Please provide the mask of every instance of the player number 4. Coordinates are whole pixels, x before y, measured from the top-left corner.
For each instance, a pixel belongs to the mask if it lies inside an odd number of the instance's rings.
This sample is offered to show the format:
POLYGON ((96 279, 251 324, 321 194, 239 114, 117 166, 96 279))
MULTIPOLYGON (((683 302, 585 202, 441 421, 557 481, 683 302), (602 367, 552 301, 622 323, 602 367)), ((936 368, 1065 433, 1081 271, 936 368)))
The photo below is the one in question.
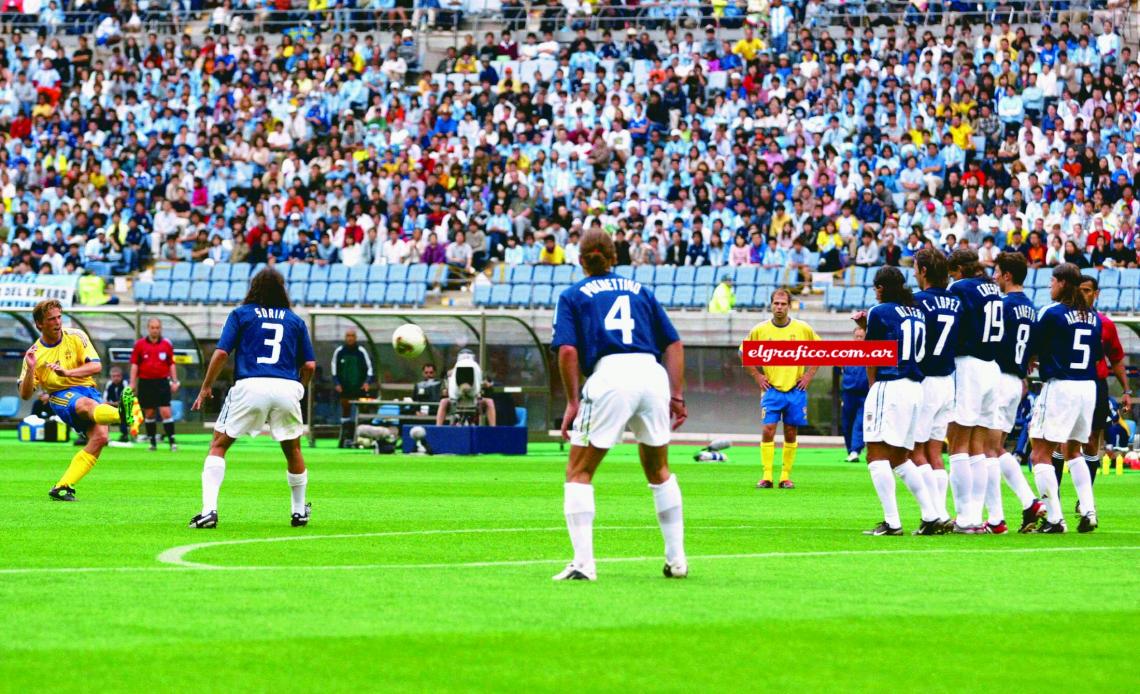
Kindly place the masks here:
POLYGON ((632 317, 629 295, 619 295, 611 307, 604 320, 604 329, 608 331, 620 331, 622 344, 632 344, 635 323, 632 317))
POLYGON ((262 329, 269 331, 274 334, 263 342, 272 350, 268 357, 258 357, 255 361, 259 364, 275 364, 279 360, 281 348, 281 343, 284 332, 283 325, 278 323, 263 322, 261 325, 262 329))

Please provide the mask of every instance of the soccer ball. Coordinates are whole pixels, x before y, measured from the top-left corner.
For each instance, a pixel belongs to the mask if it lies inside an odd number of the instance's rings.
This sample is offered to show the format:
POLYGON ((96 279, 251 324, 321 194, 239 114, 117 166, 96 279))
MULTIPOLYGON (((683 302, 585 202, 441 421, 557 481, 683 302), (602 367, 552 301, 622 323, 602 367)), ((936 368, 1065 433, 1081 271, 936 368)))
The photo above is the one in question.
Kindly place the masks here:
POLYGON ((1124 457, 1124 467, 1131 470, 1140 470, 1140 452, 1134 451, 1129 451, 1124 457))
POLYGON ((392 336, 392 345, 398 356, 406 358, 413 358, 422 354, 426 346, 427 340, 423 330, 415 324, 405 324, 396 329, 392 336))
POLYGON ((409 433, 410 437, 415 441, 419 441, 423 440, 426 436, 426 431, 424 427, 417 425, 410 428, 409 433))

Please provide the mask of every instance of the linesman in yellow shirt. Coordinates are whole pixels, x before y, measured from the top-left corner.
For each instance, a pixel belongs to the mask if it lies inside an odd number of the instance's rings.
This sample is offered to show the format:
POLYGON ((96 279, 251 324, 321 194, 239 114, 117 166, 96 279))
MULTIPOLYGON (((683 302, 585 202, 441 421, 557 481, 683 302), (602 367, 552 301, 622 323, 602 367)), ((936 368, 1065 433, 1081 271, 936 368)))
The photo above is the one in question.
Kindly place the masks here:
POLYGON ((76 453, 62 478, 48 493, 56 501, 76 501, 74 485, 91 470, 108 441, 108 426, 128 421, 131 437, 136 436, 142 416, 136 406, 134 394, 129 386, 125 386, 118 407, 103 403, 94 378, 102 369, 99 356, 88 337, 80 330, 63 327, 62 305, 57 299, 40 301, 33 310, 33 319, 41 336, 26 352, 19 380, 19 394, 23 400, 31 399, 39 386, 48 393, 50 405, 55 415, 75 430, 87 433, 87 445, 76 453))
MULTIPOLYGON (((807 425, 807 391, 818 367, 788 366, 764 366, 762 370, 755 367, 746 367, 762 393, 763 426, 761 448, 763 475, 756 487, 760 489, 772 489, 775 454, 775 437, 777 426, 782 420, 784 437, 779 488, 791 490, 795 486, 790 478, 798 447, 797 440, 798 428, 807 425)), ((750 341, 818 341, 819 337, 807 323, 790 317, 790 292, 783 288, 774 290, 771 301, 772 318, 756 325, 746 338, 750 341)))

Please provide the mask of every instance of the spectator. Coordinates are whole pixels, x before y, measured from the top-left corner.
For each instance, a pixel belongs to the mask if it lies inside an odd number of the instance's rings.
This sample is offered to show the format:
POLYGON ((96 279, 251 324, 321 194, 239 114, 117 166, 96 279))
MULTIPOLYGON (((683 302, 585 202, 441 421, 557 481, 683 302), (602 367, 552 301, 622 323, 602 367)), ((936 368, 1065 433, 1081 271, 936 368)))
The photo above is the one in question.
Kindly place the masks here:
POLYGON ((560 265, 566 262, 565 252, 563 248, 558 245, 556 235, 550 234, 544 238, 544 245, 539 257, 539 264, 550 265, 560 265))
POLYGON ((862 236, 861 243, 856 252, 855 264, 864 267, 870 267, 881 264, 880 249, 871 232, 865 232, 862 236))
POLYGON ((726 274, 721 277, 720 283, 715 288, 709 303, 708 308, 709 313, 731 313, 735 306, 736 300, 733 288, 733 282, 731 274, 726 274))
POLYGON ((1090 267, 1088 258, 1077 246, 1072 240, 1065 241, 1064 250, 1064 261, 1073 264, 1082 269, 1090 267))

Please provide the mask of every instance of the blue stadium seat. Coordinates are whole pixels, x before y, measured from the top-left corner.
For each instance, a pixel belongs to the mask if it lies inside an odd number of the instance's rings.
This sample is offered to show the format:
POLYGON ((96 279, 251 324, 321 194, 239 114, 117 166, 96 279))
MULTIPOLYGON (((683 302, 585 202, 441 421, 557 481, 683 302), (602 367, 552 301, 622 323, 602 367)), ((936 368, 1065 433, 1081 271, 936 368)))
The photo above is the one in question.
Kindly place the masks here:
POLYGON ((348 280, 349 268, 341 263, 339 263, 329 266, 329 282, 344 282, 348 280))
POLYGON ((759 267, 750 265, 741 265, 736 268, 734 278, 735 285, 746 286, 756 286, 759 282, 759 267))
POLYGON ((776 285, 780 284, 780 270, 777 268, 759 268, 756 283, 758 285, 776 285))
POLYGON ((506 284, 497 284, 492 287, 490 296, 488 301, 488 305, 494 307, 502 307, 508 304, 511 294, 511 286, 506 284))
POLYGON ((485 306, 489 303, 491 292, 491 286, 485 284, 483 285, 476 285, 473 289, 473 302, 475 306, 485 306))
POLYGON ((252 267, 247 263, 238 263, 231 266, 229 280, 236 281, 248 282, 252 275, 255 274, 266 266, 260 262, 256 267, 252 267))
POLYGON ((1121 284, 1122 273, 1114 269, 1105 269, 1100 272, 1098 279, 1099 285, 1102 290, 1108 288, 1119 288, 1121 284))
POLYGON ((866 287, 863 299, 860 305, 852 307, 856 309, 868 309, 878 303, 875 293, 874 287, 866 287))
POLYGON ((362 303, 365 290, 367 286, 364 282, 349 282, 347 285, 347 290, 343 304, 348 305, 358 305, 362 303))
POLYGON ((169 301, 169 295, 172 283, 166 280, 157 280, 154 284, 150 292, 149 299, 149 303, 163 303, 169 301))
MULTIPOLYGON (((628 265, 622 265, 614 268, 614 273, 620 277, 628 279, 634 279, 635 272, 638 268, 628 265)), ((563 283, 570 281, 568 277, 561 282, 563 283)))
POLYGON ((346 303, 346 299, 348 287, 346 282, 341 281, 339 282, 330 282, 328 288, 324 303, 340 305, 346 303))
POLYGON ((686 308, 692 305, 693 299, 693 287, 690 285, 675 285, 672 301, 673 306, 681 308, 686 308))
POLYGON ((1024 281, 1023 286, 1027 288, 1031 287, 1035 287, 1035 279, 1038 269, 1034 268, 1029 268, 1027 271, 1026 277, 1024 281))
POLYGON ((1120 290, 1120 296, 1117 308, 1116 310, 1120 312, 1134 313, 1137 312, 1137 305, 1139 290, 1131 288, 1125 288, 1120 290))
POLYGON ((232 281, 229 285, 227 300, 227 302, 232 304, 242 302, 248 290, 248 282, 244 280, 240 281, 232 281))
POLYGON ((1042 291, 1038 289, 1033 302, 1035 307, 1039 309, 1042 308, 1052 302, 1049 290, 1042 291))
POLYGON ((348 272, 347 281, 351 283, 366 283, 368 279, 369 266, 357 265, 350 268, 348 272))
POLYGON ((696 270, 694 285, 698 286, 713 285, 719 282, 721 275, 726 274, 731 275, 731 268, 726 267, 720 268, 709 266, 702 266, 696 270))
POLYGON ((1052 271, 1047 269, 1039 269, 1033 278, 1033 287, 1038 289, 1050 287, 1051 273, 1052 271))
POLYGON ((633 279, 643 285, 650 287, 654 286, 654 282, 656 267, 652 265, 642 265, 633 270, 633 279))
POLYGON ((328 282, 331 273, 330 266, 326 265, 313 265, 310 270, 308 280, 310 283, 315 282, 328 282))
POLYGON ((1119 289, 1114 287, 1101 289, 1099 298, 1096 307, 1103 311, 1114 312, 1118 310, 1120 305, 1121 293, 1119 289))
POLYGON ((755 296, 755 287, 750 285, 746 285, 735 288, 736 304, 736 308, 750 308, 754 306, 755 296))
POLYGON ((502 281, 507 284, 511 284, 526 283, 531 281, 533 271, 533 267, 529 265, 517 265, 513 266, 508 266, 502 281))
POLYGON ((311 276, 312 266, 305 264, 296 264, 291 266, 291 270, 287 279, 290 283, 303 282, 308 282, 311 276))
POLYGON ((208 281, 195 281, 191 283, 189 295, 187 301, 189 303, 204 303, 208 300, 210 284, 208 281))
POLYGON ((843 297, 845 290, 842 286, 830 286, 826 288, 824 298, 824 308, 832 310, 839 310, 843 308, 843 297))
POLYGON ((366 287, 362 303, 368 305, 376 305, 383 304, 385 295, 386 285, 384 282, 369 282, 366 287))
POLYGON ((1121 287, 1135 289, 1140 288, 1140 268, 1128 268, 1120 270, 1122 274, 1121 281, 1121 287))
POLYGON ((689 306, 696 308, 700 308, 707 307, 711 298, 713 287, 710 285, 693 285, 693 295, 689 306))
POLYGON ((231 269, 231 265, 227 263, 218 263, 210 269, 208 278, 211 282, 228 281, 230 277, 231 269))
POLYGON ((142 282, 136 281, 133 286, 133 297, 135 302, 140 303, 146 303, 150 301, 155 284, 154 282, 142 282))
POLYGON ((169 295, 167 300, 174 303, 187 303, 191 290, 191 286, 189 281, 185 280, 178 280, 171 283, 169 295))
POLYGON ((548 307, 551 305, 553 296, 552 289, 549 285, 537 285, 534 289, 531 299, 532 303, 535 307, 548 307))
MULTIPOLYGON (((560 265, 554 267, 551 283, 555 285, 572 283, 572 267, 568 265, 560 265)), ((620 276, 629 279, 632 277, 632 266, 619 266, 615 271, 620 276)))
MULTIPOLYGON (((531 299, 531 285, 525 284, 512 285, 509 304, 513 306, 524 307, 528 307, 531 299)), ((547 285, 539 285, 542 286, 549 286, 547 285)))
POLYGON ((422 284, 408 284, 406 292, 405 301, 409 304, 415 306, 423 306, 426 298, 427 290, 426 286, 422 284))
POLYGON ((582 280, 585 276, 583 271, 581 267, 575 264, 572 269, 571 283, 576 283, 582 280))
POLYGON ((208 296, 209 303, 225 303, 228 299, 230 285, 229 282, 221 281, 211 281, 209 285, 208 296))
POLYGON ((191 277, 191 281, 204 281, 209 279, 213 268, 213 266, 201 263, 197 263, 192 266, 191 277))
POLYGON ((674 288, 672 284, 666 284, 657 287, 655 290, 656 297, 661 304, 666 307, 671 307, 673 302, 674 288))
POLYGON ((8 395, 0 398, 0 419, 15 419, 19 417, 21 402, 16 396, 8 395))
POLYGON ((569 289, 570 285, 557 285, 553 287, 551 294, 551 307, 556 306, 559 298, 565 290, 569 289))
POLYGON ((384 298, 384 303, 390 305, 399 305, 404 303, 407 287, 406 283, 400 282, 389 282, 386 288, 384 298))
POLYGON ((868 268, 861 266, 856 266, 849 268, 850 278, 850 286, 860 286, 865 287, 870 285, 872 277, 868 274, 868 268))
POLYGON ((843 307, 844 310, 853 310, 864 307, 865 301, 864 302, 866 288, 860 287, 852 287, 844 290, 843 307))
POLYGON ((327 282, 322 281, 318 282, 310 282, 307 286, 305 297, 305 303, 309 305, 319 305, 326 302, 329 286, 327 282))
POLYGON ((536 265, 534 268, 531 283, 535 285, 542 284, 553 284, 554 272, 553 266, 547 265, 536 265))
POLYGON ((409 267, 406 280, 409 284, 426 287, 427 283, 429 266, 420 262, 409 267))
POLYGON ((387 283, 404 283, 407 281, 409 265, 388 265, 387 283))
POLYGON ((1023 288, 1023 292, 1028 299, 1029 299, 1031 303, 1034 299, 1037 290, 1027 286, 1023 288))
POLYGON ((673 281, 673 284, 678 286, 683 285, 690 285, 694 284, 696 273, 696 268, 691 266, 681 266, 676 269, 673 281))
POLYGON ((388 265, 370 265, 368 268, 367 278, 370 283, 377 282, 385 282, 387 278, 388 265))
POLYGON ((661 265, 656 268, 654 280, 655 286, 661 286, 666 285, 670 286, 674 285, 674 281, 677 267, 669 265, 661 265))
POLYGON ((175 281, 184 280, 190 280, 193 266, 191 263, 183 262, 178 262, 173 267, 171 273, 171 279, 175 281))
POLYGON ((154 281, 172 281, 172 269, 169 267, 164 267, 154 269, 154 281))

